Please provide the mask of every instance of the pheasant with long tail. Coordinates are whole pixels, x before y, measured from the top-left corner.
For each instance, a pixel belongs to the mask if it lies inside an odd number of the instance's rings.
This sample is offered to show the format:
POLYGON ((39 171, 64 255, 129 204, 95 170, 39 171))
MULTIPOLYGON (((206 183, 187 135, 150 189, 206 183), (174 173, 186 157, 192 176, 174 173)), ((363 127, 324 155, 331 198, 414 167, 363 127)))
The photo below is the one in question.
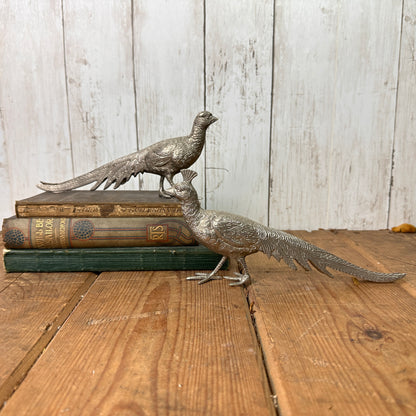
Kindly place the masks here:
POLYGON ((165 178, 173 187, 173 177, 183 169, 190 167, 199 157, 205 144, 206 132, 207 128, 217 120, 210 112, 202 111, 195 117, 190 135, 159 141, 143 149, 112 161, 78 177, 59 183, 50 183, 42 182, 37 186, 43 190, 57 193, 71 190, 95 182, 91 190, 95 190, 106 180, 105 190, 114 183, 114 189, 127 182, 131 177, 141 173, 152 173, 160 176, 159 192, 160 196, 170 198, 165 192, 163 184, 165 178))
POLYGON ((216 268, 210 274, 198 273, 194 276, 187 277, 191 280, 199 280, 200 284, 219 277, 216 275, 228 257, 237 260, 241 273, 236 273, 235 277, 224 276, 224 278, 236 281, 230 285, 242 285, 250 281, 250 275, 244 257, 259 251, 274 257, 279 261, 283 259, 292 269, 296 270, 295 261, 307 270, 311 270, 311 264, 319 271, 331 277, 332 276, 327 267, 352 275, 361 280, 376 282, 391 282, 404 277, 405 273, 382 273, 367 270, 340 258, 291 234, 268 227, 244 217, 224 212, 202 209, 199 202, 197 193, 191 182, 198 174, 191 170, 182 170, 183 182, 176 184, 170 189, 166 190, 168 194, 175 196, 180 200, 184 217, 194 234, 197 241, 223 256, 216 268))

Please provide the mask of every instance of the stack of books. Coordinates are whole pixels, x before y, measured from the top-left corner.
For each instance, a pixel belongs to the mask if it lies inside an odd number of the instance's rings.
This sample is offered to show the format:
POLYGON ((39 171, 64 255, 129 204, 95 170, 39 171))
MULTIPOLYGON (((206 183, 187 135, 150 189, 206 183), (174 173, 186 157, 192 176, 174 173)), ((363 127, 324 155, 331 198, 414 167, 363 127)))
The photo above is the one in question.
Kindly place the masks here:
POLYGON ((4 260, 6 271, 13 272, 118 271, 125 270, 209 270, 215 268, 221 256, 197 244, 183 217, 179 201, 175 199, 161 199, 156 191, 70 191, 57 194, 45 192, 30 198, 16 201, 16 215, 3 221, 2 234, 5 248, 4 253, 4 260))

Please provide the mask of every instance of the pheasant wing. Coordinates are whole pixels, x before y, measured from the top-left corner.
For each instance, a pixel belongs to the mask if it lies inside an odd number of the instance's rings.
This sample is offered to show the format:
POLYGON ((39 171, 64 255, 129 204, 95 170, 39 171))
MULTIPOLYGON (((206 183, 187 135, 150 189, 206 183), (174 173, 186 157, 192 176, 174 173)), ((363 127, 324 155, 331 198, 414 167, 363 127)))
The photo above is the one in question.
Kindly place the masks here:
POLYGON ((178 152, 182 151, 183 142, 185 138, 183 137, 179 137, 177 138, 167 139, 159 142, 152 145, 147 148, 147 152, 145 158, 148 166, 153 166, 159 168, 164 166, 171 162, 178 152))
POLYGON ((213 223, 213 224, 217 238, 221 239, 225 243, 237 248, 257 249, 262 233, 261 225, 248 219, 234 215, 227 214, 223 214, 217 216, 213 223))

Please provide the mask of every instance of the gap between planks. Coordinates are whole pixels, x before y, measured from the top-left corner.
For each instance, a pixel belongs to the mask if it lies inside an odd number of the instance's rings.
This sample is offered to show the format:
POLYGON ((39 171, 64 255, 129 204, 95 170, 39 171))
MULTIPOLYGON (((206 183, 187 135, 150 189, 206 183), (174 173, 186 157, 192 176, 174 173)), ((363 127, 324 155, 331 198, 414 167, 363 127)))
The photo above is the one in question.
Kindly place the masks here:
MULTIPOLYGON (((91 286, 96 280, 99 275, 91 274, 80 287, 76 290, 67 303, 52 322, 46 326, 43 333, 4 382, 0 387, 0 412, 5 404, 12 396, 19 386, 23 381, 30 370, 66 321, 88 291, 91 286)), ((14 279, 17 280, 19 276, 14 279)))
POLYGON ((201 286, 185 281, 185 272, 140 272, 140 279, 134 272, 112 273, 102 273, 80 303, 75 306, 73 313, 4 408, 2 414, 29 414, 30 410, 49 411, 59 406, 76 411, 81 402, 90 394, 85 406, 112 412, 127 404, 133 408, 170 409, 173 413, 188 410, 216 409, 213 414, 246 414, 244 410, 260 414, 276 415, 257 337, 253 328, 245 291, 239 288, 233 289, 224 281, 201 286), (68 346, 72 338, 80 347, 68 346), (27 397, 37 397, 34 404, 27 401, 27 397), (93 354, 83 349, 81 345, 88 345, 93 354), (86 384, 81 388, 76 380, 86 384), (76 390, 71 389, 70 385, 77 385, 76 390), (103 389, 109 393, 102 396, 103 389), (100 345, 100 354, 95 346, 100 345))
POLYGON ((329 410, 347 415, 365 410, 375 416, 380 409, 398 414, 408 414, 416 404, 411 398, 411 380, 415 373, 407 350, 412 342, 409 308, 413 305, 414 293, 413 289, 415 265, 412 261, 416 240, 408 236, 395 236, 382 231, 358 233, 318 231, 313 233, 295 232, 292 233, 366 268, 387 272, 408 272, 404 280, 389 284, 361 283, 357 286, 348 283, 349 276, 339 272, 333 281, 316 272, 290 271, 286 265, 256 255, 248 259, 248 265, 261 280, 249 288, 249 302, 256 305, 254 318, 265 359, 265 367, 271 381, 271 389, 277 399, 281 414, 320 414, 329 410), (358 332, 351 339, 345 338, 344 324, 358 332), (393 299, 397 299, 395 309, 386 314, 380 313, 385 305, 392 306, 393 299), (408 383, 398 370, 403 368, 407 371, 408 383), (403 324, 400 328, 394 325, 400 318, 403 324), (342 358, 333 355, 335 350, 342 358), (313 380, 317 383, 310 384, 307 380, 313 380), (352 381, 353 389, 347 389, 352 381))

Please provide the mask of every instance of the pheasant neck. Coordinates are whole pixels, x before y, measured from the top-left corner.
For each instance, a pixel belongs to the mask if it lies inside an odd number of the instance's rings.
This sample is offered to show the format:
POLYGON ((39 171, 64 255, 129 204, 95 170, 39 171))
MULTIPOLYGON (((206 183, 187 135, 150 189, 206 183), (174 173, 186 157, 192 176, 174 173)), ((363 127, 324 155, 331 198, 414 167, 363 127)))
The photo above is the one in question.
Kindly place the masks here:
POLYGON ((194 198, 193 198, 186 201, 182 201, 182 207, 183 215, 185 219, 188 223, 192 223, 198 220, 201 214, 201 207, 198 199, 194 198))
POLYGON ((193 139, 200 140, 205 138, 205 136, 206 128, 195 124, 194 126, 193 124, 192 130, 190 136, 193 139))

